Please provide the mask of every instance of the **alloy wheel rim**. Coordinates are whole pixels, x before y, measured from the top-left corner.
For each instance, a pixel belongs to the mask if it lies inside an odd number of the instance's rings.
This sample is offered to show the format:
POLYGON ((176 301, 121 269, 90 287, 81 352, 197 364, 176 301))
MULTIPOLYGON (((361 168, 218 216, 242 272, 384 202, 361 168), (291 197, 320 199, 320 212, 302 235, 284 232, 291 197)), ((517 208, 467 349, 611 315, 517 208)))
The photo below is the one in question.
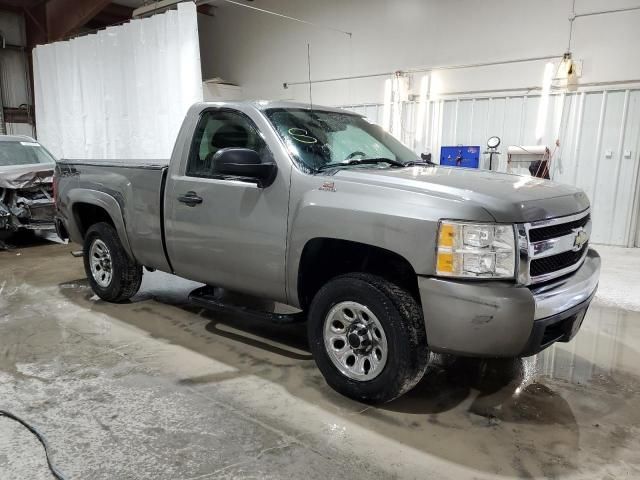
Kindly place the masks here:
POLYGON ((109 286, 113 276, 111 256, 109 249, 103 241, 99 239, 95 239, 91 245, 89 254, 90 266, 93 278, 99 286, 105 288, 109 286))
POLYGON ((388 344, 384 330, 380 322, 367 306, 354 301, 346 301, 339 303, 332 307, 325 318, 323 332, 325 349, 334 366, 344 375, 352 380, 367 381, 374 379, 382 372, 387 362, 388 344))

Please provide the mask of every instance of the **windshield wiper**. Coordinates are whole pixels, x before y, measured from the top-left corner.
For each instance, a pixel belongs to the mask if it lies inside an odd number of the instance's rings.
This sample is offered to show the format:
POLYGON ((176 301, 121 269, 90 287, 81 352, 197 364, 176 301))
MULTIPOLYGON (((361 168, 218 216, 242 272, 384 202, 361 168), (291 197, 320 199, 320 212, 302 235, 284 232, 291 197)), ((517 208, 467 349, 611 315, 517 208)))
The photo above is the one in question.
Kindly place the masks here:
POLYGON ((372 164, 387 163, 393 166, 399 167, 403 167, 406 165, 401 162, 387 158, 379 157, 381 158, 375 158, 353 159, 335 163, 329 163, 321 166, 316 169, 316 172, 320 172, 328 169, 335 168, 345 167, 357 165, 367 165, 372 164))

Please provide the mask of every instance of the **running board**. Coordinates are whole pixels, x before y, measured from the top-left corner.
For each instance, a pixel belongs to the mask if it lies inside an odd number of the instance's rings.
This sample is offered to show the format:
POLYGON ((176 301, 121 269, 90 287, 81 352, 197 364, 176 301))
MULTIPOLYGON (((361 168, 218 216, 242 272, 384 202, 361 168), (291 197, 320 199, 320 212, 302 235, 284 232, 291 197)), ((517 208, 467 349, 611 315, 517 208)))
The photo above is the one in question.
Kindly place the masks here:
POLYGON ((269 312, 257 310, 244 306, 225 302, 216 296, 214 287, 205 286, 194 290, 189 295, 189 299, 191 303, 209 310, 251 317, 276 324, 286 324, 299 323, 306 320, 305 312, 287 313, 283 313, 269 312))

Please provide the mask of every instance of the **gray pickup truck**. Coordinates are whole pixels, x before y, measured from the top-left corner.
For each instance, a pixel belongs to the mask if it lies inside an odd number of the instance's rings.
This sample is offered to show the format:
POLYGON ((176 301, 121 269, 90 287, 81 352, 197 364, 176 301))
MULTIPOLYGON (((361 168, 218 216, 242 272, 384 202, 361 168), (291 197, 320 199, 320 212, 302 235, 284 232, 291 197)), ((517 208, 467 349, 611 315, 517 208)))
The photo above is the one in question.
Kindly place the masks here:
POLYGON ((168 272, 212 286, 273 300, 301 310, 308 325, 308 343, 318 366, 328 383, 340 393, 365 402, 387 402, 412 388, 425 373, 430 351, 477 357, 513 357, 533 355, 557 341, 568 342, 577 332, 597 288, 601 259, 588 245, 591 226, 589 201, 581 190, 536 178, 469 169, 440 167, 420 160, 415 153, 379 127, 348 111, 286 102, 197 103, 187 113, 169 162, 152 166, 129 160, 119 164, 85 161, 60 161, 55 170, 58 234, 83 244, 85 269, 94 292, 105 301, 122 302, 136 294, 145 268, 168 272))

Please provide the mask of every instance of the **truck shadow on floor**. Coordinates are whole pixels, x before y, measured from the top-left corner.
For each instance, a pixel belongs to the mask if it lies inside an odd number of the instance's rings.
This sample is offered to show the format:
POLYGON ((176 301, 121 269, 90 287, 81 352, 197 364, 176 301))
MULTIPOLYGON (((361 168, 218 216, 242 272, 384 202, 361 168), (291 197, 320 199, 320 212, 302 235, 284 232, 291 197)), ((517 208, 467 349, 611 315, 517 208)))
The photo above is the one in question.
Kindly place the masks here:
POLYGON ((314 360, 309 350, 306 335, 306 324, 301 323, 276 325, 250 320, 231 314, 215 313, 196 307, 184 306, 183 309, 197 315, 209 321, 204 328, 213 335, 224 337, 251 346, 263 349, 294 360, 314 360))
MULTIPOLYGON (((207 310, 189 303, 185 294, 177 294, 179 288, 170 293, 154 291, 143 291, 129 302, 117 305, 107 303, 98 299, 88 287, 86 279, 68 283, 69 285, 84 286, 84 299, 90 302, 91 309, 106 313, 145 329, 153 336, 174 341, 179 340, 172 330, 180 331, 180 344, 238 368, 245 367, 238 360, 243 359, 251 365, 251 373, 284 359, 302 362, 299 366, 316 371, 308 345, 305 323, 279 324, 259 320, 250 316, 207 310), (229 355, 222 356, 211 347, 219 337, 233 341, 236 359, 229 355), (180 319, 185 315, 199 321, 195 322, 180 319), (242 352, 241 346, 251 347, 250 351, 242 352), (179 317, 173 309, 179 309, 182 313, 179 317)), ((420 383, 402 398, 376 408, 397 412, 417 414, 436 414, 452 410, 467 398, 472 390, 477 391, 486 401, 478 403, 476 410, 490 417, 489 399, 495 402, 510 396, 523 382, 525 368, 523 359, 480 359, 431 354, 428 369, 420 383)), ((243 302, 252 308, 273 311, 275 307, 273 302, 234 294, 229 294, 235 302, 243 302)), ((342 402, 343 397, 332 391, 322 388, 332 402, 338 397, 342 402)), ((61 288, 62 292, 69 295, 74 290, 69 288, 61 288)))
MULTIPOLYGON (((175 307, 195 317, 203 319, 207 322, 204 327, 210 338, 221 337, 225 338, 284 357, 294 360, 313 360, 308 348, 305 323, 274 323, 260 319, 251 315, 243 315, 233 312, 208 310, 189 302, 186 295, 182 294, 174 295, 156 291, 143 291, 128 302, 136 312, 157 316, 159 313, 156 308, 147 306, 147 301, 152 300, 161 304, 175 307)), ((238 294, 225 292, 223 296, 236 304, 258 311, 273 312, 283 308, 271 301, 238 294)), ((164 317, 171 322, 175 321, 175 315, 168 315, 164 317)), ((190 332, 188 325, 181 326, 190 332)))
MULTIPOLYGON (((429 367, 421 382, 410 392, 390 403, 371 407, 346 399, 328 387, 316 367, 308 350, 305 324, 280 325, 259 321, 253 318, 208 311, 188 303, 187 296, 193 285, 176 283, 170 287, 146 288, 129 303, 115 305, 98 300, 83 279, 60 285, 60 291, 75 303, 146 331, 150 336, 175 344, 233 367, 237 372, 232 377, 254 376, 283 387, 304 404, 318 405, 325 410, 344 414, 344 419, 413 447, 463 465, 490 471, 491 450, 497 448, 505 455, 515 455, 511 467, 516 475, 526 477, 532 474, 521 464, 520 455, 556 476, 578 469, 579 461, 574 457, 580 449, 601 456, 596 450, 598 443, 604 441, 605 429, 598 430, 601 422, 628 409, 629 399, 617 391, 640 391, 638 378, 613 371, 601 376, 595 363, 567 350, 555 347, 529 359, 474 359, 432 354, 429 367), (577 370, 590 372, 591 381, 573 381, 577 370), (582 429, 587 429, 593 439, 579 447, 582 429), (540 450, 537 445, 548 441, 554 446, 540 450), (445 441, 434 440, 434 436, 450 438, 445 441), (460 448, 451 448, 451 442, 459 442, 460 448), (580 425, 576 418, 575 411, 580 411, 580 425), (562 449, 560 457, 554 449, 562 449)), ((228 379, 228 375, 208 377, 205 373, 178 380, 179 385, 203 388, 228 379)), ((629 439, 621 433, 619 444, 629 439)))

